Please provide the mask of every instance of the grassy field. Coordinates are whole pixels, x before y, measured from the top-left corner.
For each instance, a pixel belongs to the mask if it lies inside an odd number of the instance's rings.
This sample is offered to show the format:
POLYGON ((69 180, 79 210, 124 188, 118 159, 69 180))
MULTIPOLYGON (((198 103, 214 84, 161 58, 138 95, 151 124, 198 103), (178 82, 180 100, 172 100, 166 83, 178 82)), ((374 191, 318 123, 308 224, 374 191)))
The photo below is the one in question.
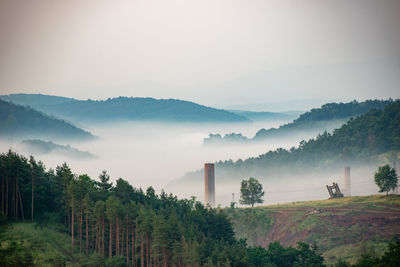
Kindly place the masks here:
POLYGON ((334 208, 342 207, 346 207, 357 206, 360 208, 368 208, 368 206, 379 209, 387 207, 388 205, 392 208, 400 211, 400 195, 381 195, 361 196, 347 197, 332 199, 309 201, 302 201, 280 204, 276 205, 260 206, 256 207, 256 209, 270 209, 274 210, 278 209, 289 208, 303 207, 307 208, 336 207, 334 208))
POLYGON ((232 220, 237 238, 246 238, 249 244, 267 247, 270 242, 277 241, 286 246, 295 246, 297 242, 302 241, 310 243, 316 243, 320 249, 328 264, 335 262, 341 258, 353 263, 364 253, 370 253, 378 256, 384 253, 387 243, 395 237, 400 238, 400 195, 374 195, 373 196, 351 197, 336 199, 315 201, 297 202, 276 205, 262 206, 251 208, 228 209, 224 211, 232 220))

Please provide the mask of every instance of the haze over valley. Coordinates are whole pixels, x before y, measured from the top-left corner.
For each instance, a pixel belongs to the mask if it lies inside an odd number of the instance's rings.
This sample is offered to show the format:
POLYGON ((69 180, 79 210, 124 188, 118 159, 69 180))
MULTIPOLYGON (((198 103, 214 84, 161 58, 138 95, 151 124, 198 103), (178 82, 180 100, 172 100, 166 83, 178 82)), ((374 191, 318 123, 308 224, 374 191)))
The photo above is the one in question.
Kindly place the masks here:
POLYGON ((289 267, 298 266, 329 267, 396 267, 400 266, 400 31, 400 0, 251 0, 67 0, 0 0, 0 266, 31 266, 208 267, 221 266, 244 267, 289 267))
MULTIPOLYGON (((256 155, 283 145, 288 148, 297 144, 298 140, 288 140, 287 144, 279 144, 272 142, 267 142, 263 144, 245 146, 235 145, 223 148, 213 147, 207 147, 203 145, 203 139, 210 132, 222 131, 228 133, 235 131, 239 131, 252 136, 261 127, 276 127, 287 121, 270 121, 247 123, 249 122, 235 123, 230 122, 218 123, 208 122, 204 123, 190 122, 155 122, 150 120, 139 122, 135 121, 94 123, 79 123, 80 126, 98 138, 89 142, 69 140, 65 143, 84 151, 88 151, 99 158, 87 161, 48 154, 40 155, 40 159, 49 167, 54 167, 66 161, 76 170, 86 172, 92 177, 96 177, 105 168, 114 180, 120 176, 139 187, 146 188, 151 185, 159 191, 167 185, 171 180, 179 178, 186 172, 198 169, 206 162, 213 162, 218 160, 231 158, 235 160, 256 155)), ((23 140, 15 139, 11 144, 3 140, 1 149, 6 150, 10 147, 19 151, 30 152, 20 148, 19 143, 23 140)), ((51 140, 50 136, 46 137, 43 133, 42 140, 51 140)))
MULTIPOLYGON (((42 130, 40 142, 25 141, 16 134, 13 139, 2 140, 1 147, 3 151, 11 149, 24 154, 37 156, 49 167, 54 168, 66 161, 77 172, 87 173, 90 177, 97 177, 102 170, 107 170, 113 180, 122 177, 136 186, 144 189, 152 185, 158 193, 162 190, 187 198, 194 196, 200 201, 204 200, 203 178, 202 167, 205 162, 229 162, 224 165, 216 165, 216 203, 227 207, 233 198, 232 193, 239 197, 240 179, 255 176, 260 179, 267 190, 265 203, 275 203, 299 200, 319 199, 326 196, 325 185, 334 182, 342 183, 342 170, 345 165, 353 165, 352 160, 331 166, 323 170, 304 162, 301 172, 287 172, 287 167, 282 167, 282 171, 269 167, 253 169, 247 167, 238 171, 229 170, 229 164, 255 157, 280 148, 289 150, 299 146, 300 141, 316 137, 326 131, 332 133, 334 129, 339 128, 350 118, 367 112, 373 108, 382 109, 389 101, 352 102, 345 104, 329 104, 300 115, 300 119, 285 113, 265 113, 213 110, 214 113, 207 113, 210 108, 202 107, 205 113, 195 117, 182 117, 182 111, 175 111, 161 122, 159 113, 165 113, 153 108, 153 115, 145 117, 141 114, 148 114, 147 109, 136 108, 136 112, 128 117, 122 115, 137 105, 133 98, 114 98, 118 100, 129 101, 122 110, 118 105, 106 106, 104 114, 99 116, 97 120, 81 120, 76 124, 95 137, 88 141, 72 138, 62 139, 60 144, 50 144, 51 140, 57 143, 58 139, 42 130), (246 136, 258 138, 257 142, 241 142, 234 139, 225 143, 203 143, 210 132, 218 132, 228 136, 238 132, 246 136), (277 133, 268 138, 260 138, 261 127, 266 132, 283 130, 281 134, 277 133), (223 114, 218 124, 215 120, 215 114, 223 114), (240 115, 239 120, 234 117, 235 112, 240 115), (185 180, 181 177, 192 177, 185 180)), ((75 109, 76 100, 43 95, 8 95, 0 98, 35 107, 56 120, 61 115, 58 110, 51 109, 47 101, 51 99, 56 100, 54 105, 65 105, 64 110, 75 109)), ((364 178, 372 176, 377 164, 373 165, 357 162, 352 170, 353 182, 358 185, 355 189, 354 194, 365 195, 377 192, 376 185, 364 178)), ((95 110, 108 103, 99 101, 97 106, 85 108, 86 112, 95 114, 95 110)), ((186 110, 189 114, 198 109, 197 104, 189 104, 186 110)), ((175 100, 171 105, 184 102, 175 100)), ((69 124, 73 124, 72 118, 68 117, 69 124)))

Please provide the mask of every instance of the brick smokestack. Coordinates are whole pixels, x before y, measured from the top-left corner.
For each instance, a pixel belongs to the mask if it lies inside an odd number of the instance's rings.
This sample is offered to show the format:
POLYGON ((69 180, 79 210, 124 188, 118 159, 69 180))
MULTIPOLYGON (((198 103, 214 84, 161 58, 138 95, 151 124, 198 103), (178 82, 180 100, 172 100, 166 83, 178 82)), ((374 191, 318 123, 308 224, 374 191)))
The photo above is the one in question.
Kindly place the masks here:
POLYGON ((350 168, 351 167, 348 166, 344 167, 344 196, 351 196, 351 183, 350 172, 350 168))
POLYGON ((204 167, 205 171, 205 205, 209 204, 211 207, 215 207, 215 179, 214 164, 212 163, 206 163, 204 167))

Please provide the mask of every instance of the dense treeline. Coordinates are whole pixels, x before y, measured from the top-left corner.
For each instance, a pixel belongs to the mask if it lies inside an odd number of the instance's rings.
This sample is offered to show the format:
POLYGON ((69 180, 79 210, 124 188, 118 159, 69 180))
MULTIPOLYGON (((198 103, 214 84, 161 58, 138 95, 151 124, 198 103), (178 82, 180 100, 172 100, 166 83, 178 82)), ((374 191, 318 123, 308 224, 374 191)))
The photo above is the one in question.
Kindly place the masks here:
MULTIPOLYGON (((247 176, 265 177, 265 173, 272 176, 276 173, 289 172, 294 172, 299 173, 310 170, 310 165, 313 170, 323 169, 327 167, 332 167, 341 166, 350 162, 353 164, 376 162, 379 155, 386 153, 390 154, 400 150, 400 99, 387 104, 383 109, 373 109, 365 114, 350 120, 341 127, 333 131, 333 133, 324 132, 316 137, 307 141, 301 141, 298 148, 293 147, 289 150, 281 148, 266 153, 254 158, 249 158, 245 160, 240 159, 235 162, 231 160, 221 161, 217 162, 216 167, 219 173, 219 177, 233 179, 235 178, 240 179, 247 176)), ((199 178, 203 171, 201 170, 196 172, 186 174, 183 179, 187 179, 194 180, 199 178)))
POLYGON ((327 121, 341 121, 364 114, 373 109, 381 110, 388 104, 393 103, 393 100, 368 100, 361 102, 354 101, 347 103, 330 103, 323 105, 319 108, 312 109, 305 113, 301 114, 299 118, 295 120, 291 123, 280 126, 278 129, 262 129, 256 133, 254 139, 257 140, 269 137, 278 137, 284 134, 290 134, 291 131, 296 130, 301 130, 305 131, 311 128, 324 126, 328 128, 328 124, 323 123, 327 121))
POLYGON ((299 118, 295 120, 295 122, 308 121, 315 121, 326 120, 339 119, 357 116, 361 115, 373 109, 382 109, 388 104, 393 102, 393 100, 367 100, 363 102, 359 102, 355 100, 347 103, 328 103, 323 105, 319 108, 312 109, 308 112, 301 114, 299 118))
POLYGON ((289 150, 280 149, 243 162, 245 164, 251 162, 255 164, 259 162, 270 164, 273 162, 280 164, 285 163, 298 165, 311 164, 317 166, 323 166, 335 162, 342 163, 350 160, 367 161, 380 154, 393 150, 400 150, 400 101, 398 100, 385 106, 383 110, 374 109, 359 117, 350 120, 340 128, 335 130, 332 134, 325 132, 321 134, 316 138, 300 142, 299 148, 293 148, 289 150))
MULTIPOLYGON (((0 155, 1 195, 1 211, 4 220, 47 220, 50 215, 62 222, 71 238, 71 253, 95 254, 100 255, 109 263, 114 265, 147 266, 259 266, 254 255, 261 252, 247 247, 245 241, 236 241, 231 223, 223 213, 213 209, 208 209, 194 199, 179 200, 174 196, 163 193, 157 196, 151 186, 145 192, 132 186, 120 177, 114 185, 109 182, 110 178, 106 171, 102 172, 96 182, 87 175, 75 175, 66 163, 54 169, 46 170, 43 164, 32 157, 28 159, 11 151, 0 155)), ((298 248, 289 248, 296 252, 291 259, 294 262, 301 262, 316 257, 315 261, 322 264, 323 260, 316 250, 301 243, 298 248), (303 252, 308 257, 303 259, 303 252)), ((13 246, 9 252, 0 251, 9 257, 14 256, 13 246)), ((272 257, 265 260, 273 261, 272 257)))
MULTIPOLYGON (((152 187, 147 188, 146 192, 135 188, 120 177, 113 186, 107 173, 103 171, 95 181, 87 175, 75 175, 66 163, 54 169, 46 170, 43 164, 32 157, 28 158, 10 151, 0 155, 1 205, 2 224, 6 221, 36 221, 40 227, 49 223, 65 225, 60 229, 70 236, 70 251, 59 249, 65 256, 59 252, 49 255, 44 249, 39 259, 34 257, 32 251, 43 245, 41 239, 33 234, 31 237, 23 236, 23 241, 15 240, 10 235, 5 241, 3 237, 4 230, 0 227, 0 266, 29 266, 37 264, 64 265, 68 263, 84 266, 217 266, 324 266, 324 260, 315 244, 311 246, 300 242, 297 247, 283 247, 277 242, 271 243, 267 249, 260 247, 248 247, 245 240, 235 240, 231 223, 223 212, 215 209, 208 209, 194 199, 178 200, 175 196, 164 194, 156 195, 152 187)), ((378 258, 365 254, 355 266, 398 266, 400 242, 390 243, 388 250, 382 257, 378 258)), ((337 266, 351 266, 343 261, 339 261, 337 266)))
POLYGON ((333 131, 334 129, 339 127, 349 119, 366 113, 372 109, 382 110, 385 105, 395 102, 390 99, 388 100, 368 100, 361 102, 354 101, 347 103, 330 103, 323 105, 319 108, 315 108, 300 115, 300 117, 289 123, 283 125, 278 128, 264 129, 260 129, 253 138, 248 138, 239 133, 226 134, 223 136, 219 134, 211 134, 206 138, 204 138, 204 143, 208 144, 226 142, 238 142, 259 141, 268 138, 277 138, 297 136, 309 136, 309 134, 318 133, 325 131, 333 131))
MULTIPOLYGON (((292 168, 304 168, 304 166, 312 165, 318 167, 325 167, 336 163, 341 164, 351 161, 368 162, 378 155, 392 150, 396 151, 400 150, 400 101, 398 100, 385 106, 383 110, 374 109, 359 117, 350 120, 340 128, 335 130, 332 134, 325 132, 310 140, 300 142, 299 148, 283 149, 278 149, 274 151, 270 151, 258 157, 236 162, 235 167, 242 168, 259 168, 272 169, 276 166, 292 166, 292 168)), ((229 163, 219 162, 220 167, 224 167, 225 164, 230 165, 229 163)))
POLYGON ((37 111, 29 107, 25 107, 1 100, 0 101, 0 136, 13 138, 18 137, 22 138, 27 137, 40 137, 60 139, 83 139, 85 140, 94 138, 93 135, 62 120, 57 119, 37 111))

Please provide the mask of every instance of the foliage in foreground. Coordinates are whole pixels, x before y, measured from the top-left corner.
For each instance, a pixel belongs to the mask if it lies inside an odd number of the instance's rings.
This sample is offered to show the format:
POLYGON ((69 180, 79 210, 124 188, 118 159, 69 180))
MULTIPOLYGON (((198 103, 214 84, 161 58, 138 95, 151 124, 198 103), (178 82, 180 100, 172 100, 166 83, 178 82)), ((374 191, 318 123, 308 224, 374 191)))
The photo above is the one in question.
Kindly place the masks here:
MULTIPOLYGON (((316 246, 301 243, 295 248, 291 247, 285 248, 278 243, 271 243, 268 249, 257 247, 248 247, 245 240, 236 240, 230 221, 224 213, 216 209, 208 209, 194 199, 178 200, 175 196, 162 193, 158 196, 150 186, 145 192, 132 186, 120 177, 113 186, 107 173, 103 171, 96 182, 87 175, 74 175, 66 163, 54 170, 46 170, 43 164, 32 157, 28 159, 11 151, 0 155, 1 201, 1 210, 3 221, 0 231, 0 266, 10 266, 51 265, 60 266, 69 265, 94 266, 324 266, 324 260, 316 246), (14 223, 22 220, 32 220, 34 223, 14 223)), ((387 260, 396 260, 393 255, 399 249, 397 245, 390 249, 394 252, 385 256, 387 260)))
MULTIPOLYGON (((98 181, 93 180, 87 175, 75 175, 66 163, 53 170, 46 170, 43 164, 32 157, 29 160, 18 154, 10 151, 0 155, 1 201, 1 211, 6 219, 16 221, 29 219, 35 222, 37 226, 15 231, 6 230, 2 234, 0 250, 3 265, 15 265, 48 264, 63 265, 68 262, 84 266, 89 261, 91 265, 136 266, 252 266, 253 258, 252 248, 248 248, 244 240, 237 241, 234 237, 233 226, 224 213, 214 209, 208 209, 194 199, 178 200, 176 196, 168 195, 163 192, 157 196, 151 186, 145 192, 132 186, 120 177, 113 186, 106 171, 101 172, 98 181), (45 232, 48 227, 52 227, 53 231, 45 232), (40 254, 40 250, 49 252, 40 254)), ((302 262, 304 254, 317 255, 317 250, 312 249, 304 250, 304 246, 300 246, 291 260, 302 262)))
MULTIPOLYGON (((0 227, 0 266, 14 266, 18 265, 27 266, 41 266, 45 265, 60 266, 65 265, 96 266, 127 266, 124 256, 116 256, 112 258, 104 258, 100 255, 92 252, 87 257, 82 253, 70 253, 71 244, 65 241, 70 239, 66 232, 62 233, 63 226, 58 224, 46 225, 42 225, 39 223, 9 223, 0 227)), ((271 244, 267 250, 261 247, 247 247, 245 240, 240 240, 231 246, 217 245, 206 262, 202 266, 303 266, 323 266, 323 259, 318 252, 317 248, 304 243, 299 243, 297 248, 290 247, 285 248, 276 242, 271 244)), ((187 264, 170 264, 167 266, 200 266, 195 259, 188 258, 187 264)), ((199 246, 194 248, 194 253, 199 253, 204 247, 199 246)))
MULTIPOLYGON (((124 256, 116 256, 112 258, 104 258, 98 254, 92 251, 87 257, 82 253, 70 253, 71 244, 67 241, 71 238, 67 235, 67 230, 63 225, 56 223, 46 223, 42 222, 32 223, 23 223, 8 223, 0 227, 0 266, 42 266, 46 265, 57 266, 71 265, 90 266, 127 266, 124 256)), ((247 247, 245 240, 240 240, 234 246, 228 247, 219 246, 211 254, 211 258, 202 266, 218 266, 212 263, 225 258, 228 255, 234 255, 226 263, 219 266, 248 266, 252 267, 267 266, 277 267, 284 266, 324 266, 323 259, 316 246, 310 246, 305 243, 298 243, 296 248, 291 247, 285 248, 281 246, 278 242, 271 243, 267 249, 260 247, 247 247)), ((375 257, 367 253, 363 254, 356 264, 352 265, 341 259, 333 265, 336 267, 367 267, 399 266, 400 262, 400 241, 390 242, 386 253, 381 257, 375 257)), ((200 266, 195 262, 188 259, 190 263, 189 265, 174 265, 177 266, 200 266)))
POLYGON ((252 209, 248 208, 239 209, 232 207, 230 208, 224 209, 224 212, 233 224, 234 229, 236 238, 241 239, 241 238, 246 239, 246 242, 251 246, 257 246, 261 244, 261 240, 267 235, 271 228, 273 224, 273 217, 269 212, 265 212, 264 210, 256 208, 252 209))
POLYGON ((396 267, 400 266, 400 240, 396 240, 388 244, 388 249, 382 257, 375 257, 372 255, 367 253, 362 255, 360 259, 358 260, 356 264, 352 265, 342 260, 340 260, 333 266, 338 267, 396 267))

